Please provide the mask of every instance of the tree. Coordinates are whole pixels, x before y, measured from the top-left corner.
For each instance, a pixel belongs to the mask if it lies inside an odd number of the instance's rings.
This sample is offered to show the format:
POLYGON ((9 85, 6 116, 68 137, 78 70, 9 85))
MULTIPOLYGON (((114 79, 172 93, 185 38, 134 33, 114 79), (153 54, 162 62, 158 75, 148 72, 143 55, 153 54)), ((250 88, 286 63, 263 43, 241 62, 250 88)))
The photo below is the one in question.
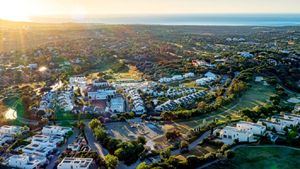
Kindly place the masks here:
POLYGON ((83 121, 78 121, 76 124, 77 128, 82 132, 83 132, 85 125, 83 121))
POLYGON ((270 98, 270 102, 271 101, 273 105, 278 105, 280 102, 280 96, 276 95, 275 96, 271 96, 270 98))
POLYGON ((109 154, 105 156, 105 162, 108 169, 115 169, 119 162, 117 157, 113 155, 109 154))
POLYGON ((179 137, 180 137, 181 134, 180 133, 178 130, 175 130, 171 131, 167 131, 165 135, 168 140, 173 140, 179 137))
POLYGON ((149 166, 144 162, 140 163, 136 168, 137 169, 150 169, 150 166, 149 166))
POLYGON ((170 148, 168 148, 166 149, 161 151, 160 154, 161 159, 167 159, 171 156, 171 152, 170 148))
POLYGON ((137 141, 139 143, 144 144, 142 145, 146 144, 146 140, 145 137, 141 136, 138 136, 137 141))
POLYGON ((188 142, 183 140, 182 142, 181 140, 180 147, 181 151, 184 152, 188 151, 189 147, 189 146, 188 142))
POLYGON ((98 126, 98 128, 97 126, 94 130, 94 134, 97 140, 103 141, 106 137, 107 139, 107 134, 104 130, 104 129, 98 126))
POLYGON ((97 127, 99 126, 102 127, 102 123, 97 119, 94 119, 89 122, 89 127, 93 130, 97 127))
POLYGON ((235 154, 233 151, 229 150, 228 149, 225 153, 225 155, 227 159, 231 159, 234 158, 235 154))

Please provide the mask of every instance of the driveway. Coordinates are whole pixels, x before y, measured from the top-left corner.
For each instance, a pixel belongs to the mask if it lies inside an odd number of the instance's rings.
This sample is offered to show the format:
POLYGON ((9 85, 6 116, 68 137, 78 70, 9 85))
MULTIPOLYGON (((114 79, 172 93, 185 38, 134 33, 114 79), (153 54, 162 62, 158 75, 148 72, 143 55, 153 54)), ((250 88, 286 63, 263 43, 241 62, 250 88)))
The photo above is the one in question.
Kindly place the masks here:
POLYGON ((95 137, 94 137, 92 129, 90 128, 88 124, 90 122, 86 121, 85 122, 85 126, 84 130, 86 135, 87 141, 89 145, 92 150, 96 150, 99 155, 103 158, 108 154, 108 151, 101 146, 101 144, 99 144, 95 137))

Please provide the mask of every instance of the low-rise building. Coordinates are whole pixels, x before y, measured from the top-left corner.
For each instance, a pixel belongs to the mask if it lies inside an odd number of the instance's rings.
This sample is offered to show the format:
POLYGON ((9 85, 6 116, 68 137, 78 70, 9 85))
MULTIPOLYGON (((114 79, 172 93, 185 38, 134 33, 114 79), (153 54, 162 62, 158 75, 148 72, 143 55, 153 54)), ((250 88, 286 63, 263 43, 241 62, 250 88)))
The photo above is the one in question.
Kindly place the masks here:
POLYGON ((196 84, 201 86, 206 85, 210 83, 215 81, 216 79, 217 81, 217 75, 215 75, 215 74, 211 72, 207 72, 204 76, 205 77, 196 80, 196 84))
POLYGON ((240 142, 252 142, 250 141, 254 140, 253 133, 248 131, 242 130, 237 129, 239 128, 228 126, 224 127, 222 130, 221 129, 219 133, 221 138, 224 139, 236 140, 240 142))
POLYGON ((290 114, 286 113, 283 115, 285 119, 289 119, 297 122, 297 124, 300 124, 300 115, 294 114, 290 114))
POLYGON ((263 119, 259 119, 257 123, 261 125, 265 125, 266 126, 268 130, 275 130, 277 132, 284 132, 284 127, 285 129, 286 125, 276 122, 269 120, 263 119))
POLYGON ((64 140, 64 138, 60 136, 56 136, 40 135, 36 135, 32 137, 31 142, 30 144, 22 148, 22 151, 26 154, 31 154, 38 155, 43 157, 47 157, 49 155, 54 152, 58 145, 62 143, 64 140))
POLYGON ((249 122, 241 121, 242 122, 238 122, 236 125, 236 128, 239 130, 243 131, 247 131, 251 132, 256 135, 263 135, 266 131, 266 127, 260 124, 253 123, 249 122))
POLYGON ((179 81, 184 79, 185 78, 181 75, 174 75, 174 77, 173 75, 171 79, 174 81, 179 81))
POLYGON ((185 78, 191 78, 195 76, 196 75, 192 72, 188 72, 190 73, 186 73, 182 76, 185 78))
POLYGON ((81 144, 75 143, 71 143, 73 144, 69 144, 67 148, 73 151, 79 151, 81 146, 79 145, 81 144))
POLYGON ((125 110, 125 100, 120 96, 116 97, 115 97, 110 100, 110 106, 109 108, 111 112, 120 113, 124 112, 125 110))
POLYGON ((35 169, 40 167, 47 163, 47 159, 44 157, 43 157, 36 155, 20 154, 22 155, 14 155, 10 157, 9 156, 8 162, 8 166, 10 167, 24 169, 35 169))
POLYGON ((251 58, 255 56, 249 52, 238 52, 239 55, 245 58, 251 58))
POLYGON ((88 94, 88 98, 91 100, 105 100, 109 98, 107 97, 111 97, 116 95, 116 90, 106 89, 100 89, 102 90, 93 91, 89 91, 88 94))
POLYGON ((4 125, 0 127, 0 134, 8 134, 12 135, 21 134, 22 132, 22 127, 18 126, 14 126, 4 125))
POLYGON ((75 77, 70 77, 69 82, 70 87, 75 88, 79 88, 84 90, 85 88, 86 90, 87 85, 86 78, 82 76, 73 76, 75 77))
POLYGON ((12 135, 8 134, 0 134, 0 146, 1 146, 6 143, 14 140, 14 137, 12 135))
POLYGON ((98 87, 108 87, 111 85, 108 83, 109 82, 103 79, 98 79, 93 81, 93 86, 98 87))
POLYGON ((284 116, 276 115, 274 116, 272 116, 271 121, 280 123, 282 125, 289 127, 297 126, 298 122, 296 120, 288 119, 284 118, 284 116))
POLYGON ((61 161, 62 162, 58 164, 57 169, 92 169, 93 167, 93 159, 91 158, 74 158, 66 157, 61 161))
POLYGON ((43 126, 42 133, 44 135, 54 135, 65 136, 68 132, 72 131, 72 128, 68 127, 54 126, 45 126, 44 128, 43 126))

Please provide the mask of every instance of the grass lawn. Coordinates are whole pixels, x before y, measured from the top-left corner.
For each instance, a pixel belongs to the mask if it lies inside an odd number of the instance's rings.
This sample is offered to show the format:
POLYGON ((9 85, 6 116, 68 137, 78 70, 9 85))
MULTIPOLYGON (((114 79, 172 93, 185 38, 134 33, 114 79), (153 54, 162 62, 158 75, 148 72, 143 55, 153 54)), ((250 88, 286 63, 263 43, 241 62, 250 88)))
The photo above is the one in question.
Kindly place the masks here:
POLYGON ((234 152, 236 152, 236 156, 232 159, 233 168, 252 169, 252 168, 263 169, 298 169, 300 165, 300 152, 299 150, 295 150, 283 147, 241 147, 243 148, 239 148, 234 152))
POLYGON ((141 80, 142 78, 142 73, 134 66, 129 65, 129 70, 126 72, 113 73, 112 76, 113 76, 115 80, 122 80, 126 79, 141 80))
POLYGON ((192 155, 201 156, 211 152, 215 152, 222 146, 216 146, 208 144, 206 144, 199 146, 199 145, 193 149, 188 152, 189 153, 184 154, 185 156, 192 155))
POLYGON ((261 83, 252 83, 252 86, 238 99, 234 102, 228 105, 223 107, 216 111, 211 114, 199 116, 188 120, 182 121, 178 121, 178 124, 187 126, 191 128, 194 128, 201 125, 204 122, 208 122, 216 118, 221 122, 223 118, 224 120, 228 114, 232 116, 232 120, 238 120, 240 117, 235 114, 236 111, 241 110, 245 108, 252 108, 258 105, 262 105, 268 102, 269 97, 274 94, 275 90, 274 88, 270 86, 266 86, 261 83))
POLYGON ((24 115, 25 111, 24 106, 20 98, 15 97, 11 97, 6 99, 3 101, 4 104, 7 108, 8 109, 10 108, 16 111, 17 113, 17 117, 24 117, 24 115))

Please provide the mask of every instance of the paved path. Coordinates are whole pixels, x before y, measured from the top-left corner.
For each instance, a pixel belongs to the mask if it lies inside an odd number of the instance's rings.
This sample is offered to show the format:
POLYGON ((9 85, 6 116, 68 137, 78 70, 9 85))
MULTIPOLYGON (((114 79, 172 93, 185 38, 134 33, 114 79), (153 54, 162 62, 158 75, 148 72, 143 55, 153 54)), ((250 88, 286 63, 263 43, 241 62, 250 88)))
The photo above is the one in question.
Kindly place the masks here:
POLYGON ((108 151, 101 146, 101 144, 99 144, 95 137, 94 137, 92 129, 89 127, 88 122, 89 121, 85 121, 85 128, 84 128, 87 140, 89 145, 92 150, 96 150, 99 155, 103 158, 108 154, 108 151))
MULTIPOLYGON (((190 150, 193 149, 201 142, 210 135, 210 131, 211 130, 207 131, 204 133, 197 139, 191 143, 189 144, 189 148, 190 150)), ((171 155, 177 155, 181 153, 180 150, 181 149, 179 149, 171 151, 171 155)))

